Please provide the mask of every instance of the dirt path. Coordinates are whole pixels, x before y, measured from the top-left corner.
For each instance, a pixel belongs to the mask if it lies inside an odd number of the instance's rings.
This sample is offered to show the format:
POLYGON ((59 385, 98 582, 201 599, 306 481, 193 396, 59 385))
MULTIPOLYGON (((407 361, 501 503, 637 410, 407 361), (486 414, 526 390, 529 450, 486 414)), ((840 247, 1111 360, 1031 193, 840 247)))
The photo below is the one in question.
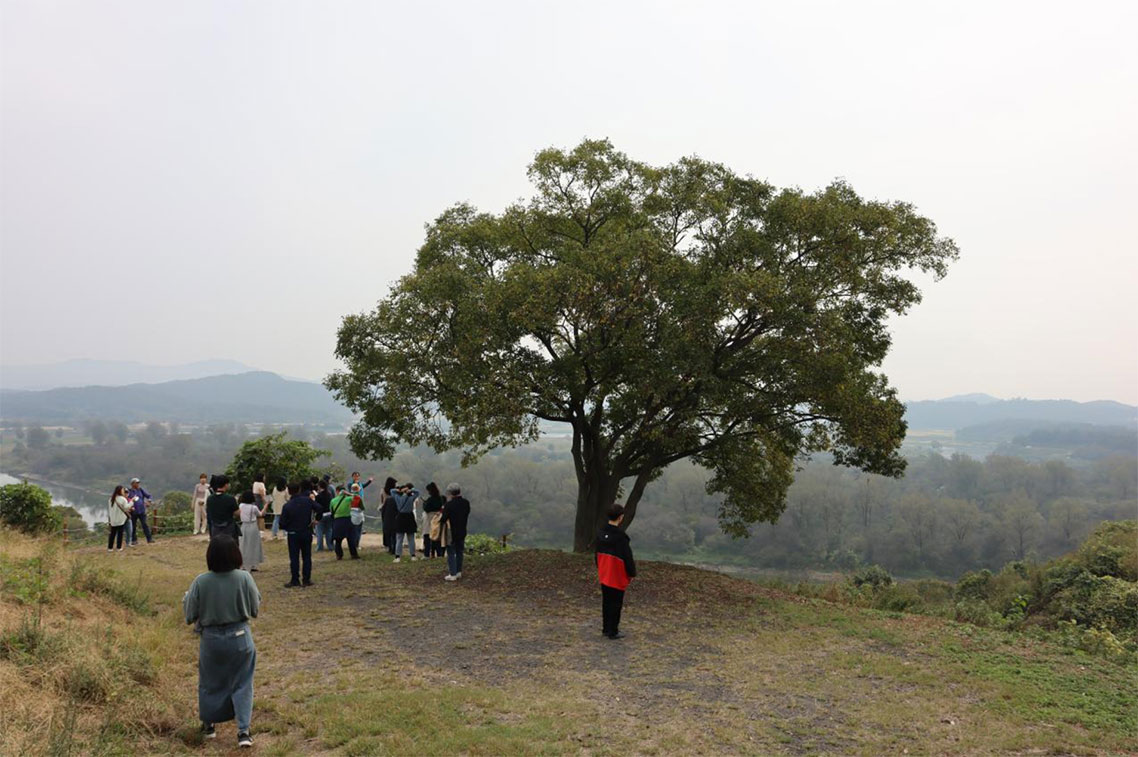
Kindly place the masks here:
MULTIPOLYGON (((1051 723, 1045 732, 1018 703, 1023 684, 984 676, 960 650, 979 643, 998 661, 1023 652, 1001 636, 933 619, 866 611, 779 594, 744 581, 684 566, 646 563, 627 596, 621 641, 609 641, 600 634, 600 601, 591 557, 533 550, 468 559, 461 582, 443 582, 445 560, 392 563, 373 535, 366 535, 362 561, 337 561, 329 552, 314 553, 314 587, 288 590, 285 541, 265 540, 267 563, 255 576, 264 598, 263 612, 253 625, 258 648, 256 719, 260 746, 267 754, 317 753, 384 754, 413 750, 423 753, 771 754, 1002 753, 1034 745, 1042 731, 1050 744, 1071 742, 1094 754, 1096 741, 1116 744, 1117 733, 1098 736, 1079 724, 1051 723)), ((130 557, 179 572, 178 585, 196 570, 205 539, 181 539, 130 557)), ((1035 647, 1028 679, 1059 672, 1088 676, 1056 654, 1045 656, 1035 647)))

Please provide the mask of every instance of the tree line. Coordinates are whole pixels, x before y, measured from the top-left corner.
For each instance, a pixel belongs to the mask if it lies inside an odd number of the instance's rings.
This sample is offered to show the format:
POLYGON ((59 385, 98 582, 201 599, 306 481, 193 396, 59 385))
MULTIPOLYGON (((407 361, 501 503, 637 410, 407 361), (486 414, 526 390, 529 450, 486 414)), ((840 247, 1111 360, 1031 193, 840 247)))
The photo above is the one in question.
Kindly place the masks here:
MULTIPOLYGON (((954 578, 971 569, 997 569, 1011 559, 1050 559, 1071 549, 1101 521, 1134 518, 1138 509, 1138 459, 1120 455, 1080 466, 1057 460, 1038 463, 996 454, 980 461, 966 456, 930 454, 910 459, 905 477, 894 479, 834 466, 821 457, 803 466, 788 493, 786 510, 776 523, 751 525, 748 538, 735 538, 722 532, 718 518, 723 496, 708 492, 709 471, 687 461, 671 466, 644 489, 640 516, 630 532, 644 554, 696 562, 782 569, 848 569, 862 563, 879 563, 898 575, 927 575, 954 578)), ((381 478, 390 475, 424 485, 429 481, 461 481, 475 508, 474 528, 496 536, 509 533, 518 545, 570 548, 576 507, 576 478, 567 438, 549 438, 515 449, 496 449, 465 469, 459 452, 437 454, 426 448, 398 448, 389 461, 373 462, 355 457, 345 436, 296 427, 285 437, 330 452, 313 463, 338 475, 355 470, 381 478)), ((255 437, 244 427, 233 425, 183 430, 152 422, 123 436, 111 435, 96 444, 92 434, 77 443, 62 443, 51 435, 42 447, 25 446, 9 458, 8 473, 28 473, 101 491, 134 475, 144 476, 151 491, 189 490, 201 472, 220 472, 231 466, 242 443, 279 429, 264 429, 255 437)), ((12 446, 13 432, 7 431, 7 446, 12 446)))

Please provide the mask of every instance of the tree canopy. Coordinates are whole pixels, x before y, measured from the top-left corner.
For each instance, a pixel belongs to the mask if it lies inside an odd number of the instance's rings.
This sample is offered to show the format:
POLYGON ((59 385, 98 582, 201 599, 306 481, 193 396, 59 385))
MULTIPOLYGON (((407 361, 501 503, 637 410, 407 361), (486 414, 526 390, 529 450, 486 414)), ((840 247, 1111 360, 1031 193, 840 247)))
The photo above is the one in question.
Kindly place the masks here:
POLYGON ((397 442, 463 449, 469 461, 492 449, 536 439, 543 422, 564 424, 571 436, 578 491, 574 549, 589 549, 607 506, 627 491, 625 524, 631 523, 645 487, 671 463, 688 457, 713 471, 707 490, 725 495, 718 519, 728 534, 744 535, 750 523, 775 520, 782 511, 797 457, 827 450, 837 463, 887 475, 900 475, 905 464, 897 452, 905 430, 902 405, 878 367, 891 345, 886 320, 920 302, 920 289, 904 275, 914 269, 942 277, 958 250, 907 203, 866 201, 840 180, 815 193, 779 188, 695 157, 658 168, 632 160, 605 141, 586 140, 569 152, 551 148, 538 153, 528 171, 534 196, 493 215, 459 203, 430 223, 413 271, 371 312, 344 317, 335 352, 346 366, 325 381, 344 403, 362 415, 348 437, 357 454, 389 458, 397 442))
POLYGON ((51 495, 42 488, 25 482, 0 486, 0 521, 4 524, 33 534, 37 533, 57 531, 63 524, 62 517, 52 505, 51 495))
POLYGON ((232 491, 239 493, 250 490, 255 476, 261 474, 266 475, 266 485, 270 490, 276 478, 283 477, 290 481, 315 475, 319 472, 314 466, 315 461, 322 457, 329 455, 328 451, 316 449, 304 441, 286 438, 288 433, 283 431, 276 434, 267 435, 257 439, 244 442, 237 451, 225 472, 230 479, 232 491))

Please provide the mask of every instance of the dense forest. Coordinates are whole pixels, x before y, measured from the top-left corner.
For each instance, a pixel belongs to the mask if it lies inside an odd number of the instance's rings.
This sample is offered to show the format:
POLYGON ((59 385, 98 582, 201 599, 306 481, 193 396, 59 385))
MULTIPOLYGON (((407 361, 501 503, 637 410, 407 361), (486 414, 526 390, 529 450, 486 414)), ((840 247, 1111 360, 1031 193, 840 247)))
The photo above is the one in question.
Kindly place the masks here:
MULTIPOLYGON (((755 568, 845 570, 863 563, 877 563, 900 575, 955 578, 967 570, 998 568, 1011 559, 1049 559, 1069 551, 1101 521, 1135 517, 1138 512, 1138 458, 1121 454, 1092 461, 1028 461, 1008 455, 993 455, 984 460, 930 453, 910 458, 906 475, 897 481, 834 466, 821 459, 805 462, 790 491, 786 509, 776 525, 756 525, 748 539, 734 539, 721 533, 716 517, 720 498, 706 494, 707 471, 685 462, 673 465, 648 488, 630 533, 640 554, 708 564, 734 564, 755 568)), ((353 456, 343 435, 328 435, 302 427, 289 432, 330 453, 317 464, 340 475, 355 469, 379 479, 389 476, 416 483, 460 481, 474 506, 473 529, 498 536, 506 533, 518 545, 567 548, 571 544, 576 485, 566 440, 552 437, 519 449, 496 451, 464 470, 458 453, 438 455, 427 449, 401 449, 390 461, 366 462, 353 456)), ((136 474, 142 476, 152 493, 189 489, 201 472, 222 471, 251 430, 241 425, 223 424, 187 430, 156 423, 129 429, 125 424, 96 421, 74 434, 50 432, 36 427, 5 430, 5 472, 32 474, 101 491, 136 474)))

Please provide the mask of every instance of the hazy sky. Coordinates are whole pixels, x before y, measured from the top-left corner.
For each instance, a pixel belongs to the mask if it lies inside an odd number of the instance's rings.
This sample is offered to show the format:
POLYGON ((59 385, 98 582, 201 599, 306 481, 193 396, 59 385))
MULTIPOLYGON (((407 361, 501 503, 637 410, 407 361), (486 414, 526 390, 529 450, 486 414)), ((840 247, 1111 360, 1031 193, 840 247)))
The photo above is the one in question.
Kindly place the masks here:
POLYGON ((426 222, 457 200, 495 211, 528 193, 524 169, 536 150, 606 136, 634 158, 662 164, 693 153, 779 184, 814 189, 842 176, 866 197, 910 200, 960 245, 963 257, 917 309, 895 324, 895 346, 884 367, 907 400, 982 390, 998 396, 1138 401, 1138 148, 1138 3, 700 2, 382 2, 1 0, 0 360, 14 365, 81 357, 167 363, 226 357, 291 375, 319 378, 334 368, 334 334, 342 315, 370 308, 411 265, 426 222))

